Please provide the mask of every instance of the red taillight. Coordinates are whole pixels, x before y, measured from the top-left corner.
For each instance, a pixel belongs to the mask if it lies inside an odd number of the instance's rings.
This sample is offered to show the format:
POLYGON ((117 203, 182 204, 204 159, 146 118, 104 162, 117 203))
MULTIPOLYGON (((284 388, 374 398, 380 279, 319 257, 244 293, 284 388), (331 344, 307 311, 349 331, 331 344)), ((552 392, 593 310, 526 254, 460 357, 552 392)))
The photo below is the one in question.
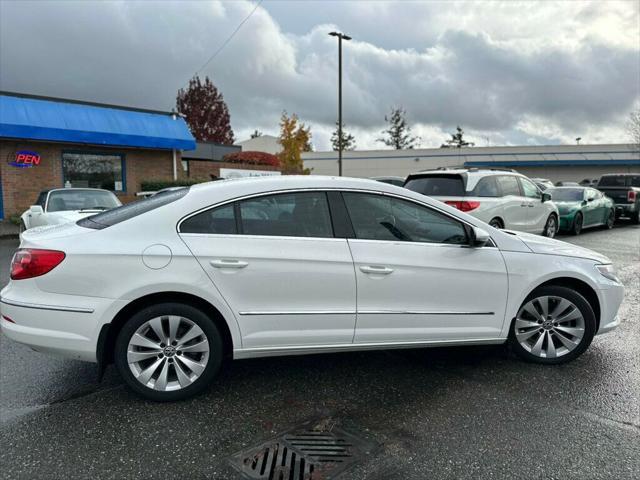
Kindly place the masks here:
POLYGON ((474 210, 480 206, 480 202, 476 201, 446 201, 445 203, 456 208, 461 211, 466 212, 474 210))
POLYGON ((37 249, 20 249, 14 253, 12 261, 10 278, 13 280, 19 280, 31 278, 43 275, 49 272, 63 261, 65 257, 65 253, 60 251, 37 249))
POLYGON ((635 202, 636 198, 636 192, 632 190, 631 189, 628 193, 628 195, 627 199, 629 203, 635 202))

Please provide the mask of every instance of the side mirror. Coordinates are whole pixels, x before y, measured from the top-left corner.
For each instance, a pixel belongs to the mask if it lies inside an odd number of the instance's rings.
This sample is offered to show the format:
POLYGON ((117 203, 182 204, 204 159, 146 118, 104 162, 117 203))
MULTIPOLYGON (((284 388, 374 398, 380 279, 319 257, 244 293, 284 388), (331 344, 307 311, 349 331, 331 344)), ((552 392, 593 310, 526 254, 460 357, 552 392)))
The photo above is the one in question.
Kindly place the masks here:
POLYGON ((29 212, 30 214, 35 215, 39 215, 44 213, 44 212, 43 208, 39 205, 34 205, 30 207, 29 212))
POLYGON ((551 194, 542 192, 541 202, 543 203, 551 200, 551 194))
POLYGON ((477 227, 471 227, 469 232, 470 240, 470 245, 473 247, 481 247, 485 246, 488 242, 490 238, 489 233, 485 230, 481 228, 477 227))

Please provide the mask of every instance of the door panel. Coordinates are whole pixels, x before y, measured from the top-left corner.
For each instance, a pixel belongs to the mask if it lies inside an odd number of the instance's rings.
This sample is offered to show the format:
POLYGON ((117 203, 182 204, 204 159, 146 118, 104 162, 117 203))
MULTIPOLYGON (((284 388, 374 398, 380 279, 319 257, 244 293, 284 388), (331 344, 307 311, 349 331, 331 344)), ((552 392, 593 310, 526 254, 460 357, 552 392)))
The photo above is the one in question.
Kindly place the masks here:
POLYGON ((527 219, 528 231, 535 233, 539 233, 543 231, 548 217, 548 207, 542 203, 542 194, 537 186, 526 178, 518 177, 519 182, 520 182, 527 206, 527 219))
POLYGON ((253 236, 213 236, 182 234, 183 239, 236 315, 243 338, 243 348, 352 343, 355 325, 355 275, 351 256, 346 239, 297 238, 253 236))
POLYGON ((502 195, 504 203, 504 214, 505 228, 520 231, 531 231, 528 222, 528 208, 527 199, 522 196, 516 175, 498 175, 496 179, 502 195))
POLYGON ((498 337, 503 325, 507 291, 507 276, 504 262, 498 249, 489 247, 479 248, 404 242, 392 242, 350 239, 349 243, 356 267, 358 312, 355 343, 386 342, 405 342, 443 340, 485 339, 498 337), (393 271, 387 273, 363 272, 362 267, 375 266, 393 271))
POLYGON ((343 197, 352 222, 356 238, 348 240, 355 265, 357 285, 357 321, 355 343, 409 342, 436 340, 485 339, 498 337, 503 323, 507 291, 507 276, 504 261, 497 248, 469 248, 464 226, 460 221, 422 205, 388 196, 358 193, 344 193, 343 197))

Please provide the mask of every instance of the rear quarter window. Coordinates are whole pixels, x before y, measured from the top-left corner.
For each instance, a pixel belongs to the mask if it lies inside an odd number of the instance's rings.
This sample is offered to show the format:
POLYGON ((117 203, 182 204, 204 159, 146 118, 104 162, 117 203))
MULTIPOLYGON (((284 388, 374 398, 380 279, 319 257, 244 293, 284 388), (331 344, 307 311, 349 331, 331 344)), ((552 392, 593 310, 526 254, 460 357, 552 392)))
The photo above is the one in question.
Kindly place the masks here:
POLYGON ((410 177, 405 184, 404 187, 415 192, 430 196, 449 196, 458 197, 465 196, 465 179, 460 175, 454 175, 438 174, 436 175, 430 175, 410 177))
POLYGON ((174 202, 185 196, 188 192, 190 188, 186 187, 176 190, 163 192, 148 198, 143 199, 79 220, 77 225, 87 228, 98 229, 103 229, 138 216, 158 208, 174 202))

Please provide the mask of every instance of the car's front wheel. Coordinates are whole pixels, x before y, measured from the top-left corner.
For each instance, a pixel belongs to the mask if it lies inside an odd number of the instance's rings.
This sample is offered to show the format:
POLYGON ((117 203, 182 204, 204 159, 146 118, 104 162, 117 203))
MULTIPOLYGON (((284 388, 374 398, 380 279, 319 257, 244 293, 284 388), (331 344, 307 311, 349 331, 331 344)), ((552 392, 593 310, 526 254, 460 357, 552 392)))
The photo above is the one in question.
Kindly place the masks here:
POLYGON ((593 310, 585 298, 577 292, 569 288, 557 286, 545 286, 537 289, 526 298, 512 323, 509 336, 509 342, 515 353, 523 359, 537 363, 556 364, 568 362, 582 354, 589 346, 595 334, 596 322, 593 310))
POLYGON ((604 229, 612 229, 614 225, 615 221, 615 213, 614 209, 610 209, 605 223, 603 226, 604 229))
POLYGON ((126 384, 134 391, 149 399, 157 401, 172 401, 184 399, 202 392, 211 382, 220 369, 223 355, 223 347, 222 338, 215 324, 200 310, 189 305, 174 303, 163 303, 146 308, 133 315, 118 334, 115 347, 115 363, 126 384))

